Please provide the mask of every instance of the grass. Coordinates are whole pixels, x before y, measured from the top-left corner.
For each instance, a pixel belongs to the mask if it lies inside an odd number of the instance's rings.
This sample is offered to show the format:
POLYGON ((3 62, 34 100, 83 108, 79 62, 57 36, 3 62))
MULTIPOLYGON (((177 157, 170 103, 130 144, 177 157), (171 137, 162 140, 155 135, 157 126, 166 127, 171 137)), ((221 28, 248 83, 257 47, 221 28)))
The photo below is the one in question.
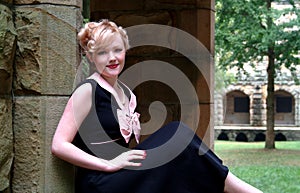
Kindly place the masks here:
POLYGON ((224 164, 228 166, 232 173, 251 184, 260 189, 265 193, 293 193, 300 192, 300 141, 276 142, 276 149, 272 150, 268 150, 264 149, 264 142, 245 142, 215 141, 215 153, 223 160, 224 164))

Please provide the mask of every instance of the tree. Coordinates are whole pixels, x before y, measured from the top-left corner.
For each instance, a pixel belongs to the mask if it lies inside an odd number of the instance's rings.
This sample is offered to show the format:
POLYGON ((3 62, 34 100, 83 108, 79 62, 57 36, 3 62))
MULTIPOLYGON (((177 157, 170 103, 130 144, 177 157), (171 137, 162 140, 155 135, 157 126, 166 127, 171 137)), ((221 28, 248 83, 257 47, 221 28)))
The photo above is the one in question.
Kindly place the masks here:
POLYGON ((294 76, 296 81, 298 80, 296 74, 296 67, 300 62, 299 54, 300 46, 299 30, 300 22, 299 8, 293 0, 280 1, 264 0, 216 0, 216 30, 215 39, 216 55, 218 58, 218 65, 224 70, 233 67, 237 67, 242 71, 245 65, 254 62, 261 62, 266 59, 268 60, 267 71, 268 78, 267 87, 267 98, 266 102, 267 110, 267 126, 265 148, 275 149, 274 120, 274 80, 276 76, 275 71, 283 66, 289 69, 294 76), (273 9, 273 2, 282 3, 288 3, 291 7, 283 9, 273 9), (290 19, 282 20, 286 16, 291 16, 290 19))

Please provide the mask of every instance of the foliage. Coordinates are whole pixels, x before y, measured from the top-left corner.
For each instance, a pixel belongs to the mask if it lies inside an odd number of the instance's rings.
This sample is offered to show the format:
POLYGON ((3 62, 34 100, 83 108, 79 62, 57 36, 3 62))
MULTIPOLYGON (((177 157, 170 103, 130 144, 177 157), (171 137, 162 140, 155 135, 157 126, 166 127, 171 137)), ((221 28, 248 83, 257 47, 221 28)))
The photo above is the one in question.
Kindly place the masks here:
POLYGON ((216 54, 219 58, 219 62, 218 65, 224 69, 238 66, 241 70, 247 62, 253 65, 254 61, 260 62, 268 56, 270 47, 274 49, 275 65, 278 70, 281 66, 285 66, 293 72, 295 72, 297 66, 300 62, 299 54, 300 46, 299 32, 300 18, 299 9, 296 8, 293 1, 289 1, 292 5, 288 8, 280 10, 272 8, 268 10, 267 1, 257 0, 216 0, 216 32, 215 36, 216 42, 216 54), (289 20, 284 20, 284 16, 292 18, 289 20))
POLYGON ((236 78, 235 78, 234 74, 230 73, 231 72, 224 71, 221 69, 217 67, 215 69, 215 87, 216 91, 220 91, 225 88, 229 85, 234 83, 236 82, 236 78))

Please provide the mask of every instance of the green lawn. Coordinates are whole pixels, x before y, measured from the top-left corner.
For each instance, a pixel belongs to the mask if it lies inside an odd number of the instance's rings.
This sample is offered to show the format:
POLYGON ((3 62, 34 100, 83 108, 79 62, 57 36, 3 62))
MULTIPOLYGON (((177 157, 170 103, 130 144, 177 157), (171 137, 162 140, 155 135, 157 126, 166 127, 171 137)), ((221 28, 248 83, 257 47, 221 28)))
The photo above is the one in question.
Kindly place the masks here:
POLYGON ((223 160, 224 164, 228 166, 232 173, 251 184, 259 188, 265 193, 296 193, 300 192, 300 141, 280 142, 276 142, 276 150, 268 150, 264 149, 264 142, 245 142, 215 141, 215 153, 223 160))

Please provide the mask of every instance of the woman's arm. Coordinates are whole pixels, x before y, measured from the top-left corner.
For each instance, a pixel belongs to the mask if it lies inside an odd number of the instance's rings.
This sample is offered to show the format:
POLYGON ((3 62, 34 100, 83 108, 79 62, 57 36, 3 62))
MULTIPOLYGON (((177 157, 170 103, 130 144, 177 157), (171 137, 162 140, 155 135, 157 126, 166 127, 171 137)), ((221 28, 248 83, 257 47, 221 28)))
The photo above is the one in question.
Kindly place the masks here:
POLYGON ((53 138, 51 150, 53 154, 62 159, 72 164, 89 169, 95 170, 106 171, 116 171, 124 167, 129 166, 140 166, 140 163, 131 162, 131 160, 136 159, 145 159, 145 152, 141 150, 132 150, 124 153, 112 160, 105 160, 89 154, 83 151, 74 145, 72 143, 78 129, 90 110, 92 105, 92 88, 90 84, 84 84, 77 89, 70 98, 66 106, 62 116, 60 120, 53 138))
POLYGON ((225 182, 224 193, 262 193, 262 191, 256 188, 242 180, 237 177, 230 172, 229 172, 227 177, 226 178, 225 182))

